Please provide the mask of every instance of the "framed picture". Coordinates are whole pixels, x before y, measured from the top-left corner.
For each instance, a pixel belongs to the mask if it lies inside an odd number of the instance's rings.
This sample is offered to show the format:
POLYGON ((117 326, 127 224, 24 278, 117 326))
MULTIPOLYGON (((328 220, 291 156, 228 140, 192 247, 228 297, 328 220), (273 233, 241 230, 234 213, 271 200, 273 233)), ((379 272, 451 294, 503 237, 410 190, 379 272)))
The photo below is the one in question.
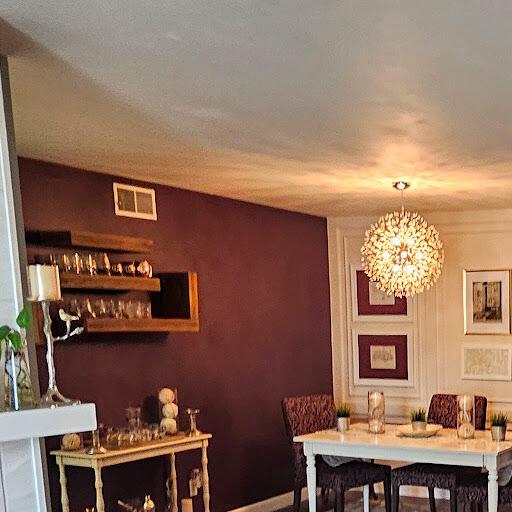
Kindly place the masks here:
POLYGON ((353 321, 360 321, 381 322, 386 321, 412 321, 412 310, 411 301, 404 297, 400 298, 388 295, 384 292, 378 289, 375 283, 370 280, 360 266, 351 265, 351 289, 353 321))
POLYGON ((462 379, 475 380, 512 381, 512 378, 511 345, 468 345, 462 346, 462 379))
POLYGON ((362 329, 354 328, 352 334, 352 341, 354 380, 354 385, 374 386, 372 385, 386 386, 413 387, 412 329, 385 330, 390 332, 380 332, 376 329, 362 329))
POLYGON ((484 271, 468 271, 464 270, 464 324, 465 334, 509 334, 510 330, 509 289, 510 273, 506 270, 484 271))

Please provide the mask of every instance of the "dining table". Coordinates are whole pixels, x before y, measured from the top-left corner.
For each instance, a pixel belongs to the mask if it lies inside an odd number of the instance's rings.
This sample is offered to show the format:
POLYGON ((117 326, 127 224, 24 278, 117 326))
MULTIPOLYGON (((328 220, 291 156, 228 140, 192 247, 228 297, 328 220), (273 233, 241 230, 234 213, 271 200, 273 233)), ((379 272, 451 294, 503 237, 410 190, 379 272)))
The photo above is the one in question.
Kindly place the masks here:
POLYGON ((426 438, 405 437, 399 425, 386 425, 383 433, 376 434, 368 432, 368 425, 364 423, 351 424, 349 431, 326 430, 294 437, 294 442, 302 443, 307 465, 306 469, 309 511, 316 512, 316 479, 315 456, 320 455, 327 455, 391 461, 428 463, 478 467, 484 468, 488 474, 488 512, 498 512, 498 470, 512 463, 512 438, 507 434, 506 441, 498 442, 492 440, 490 431, 476 431, 473 439, 458 439, 456 429, 441 429, 434 436, 426 438))

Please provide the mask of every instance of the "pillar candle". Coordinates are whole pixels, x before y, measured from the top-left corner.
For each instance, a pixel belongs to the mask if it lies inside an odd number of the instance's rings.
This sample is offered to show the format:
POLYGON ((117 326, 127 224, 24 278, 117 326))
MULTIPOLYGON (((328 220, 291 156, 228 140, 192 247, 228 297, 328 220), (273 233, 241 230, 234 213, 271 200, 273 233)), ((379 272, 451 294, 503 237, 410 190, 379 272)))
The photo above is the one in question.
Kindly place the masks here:
POLYGON ((29 295, 30 293, 29 300, 34 301, 41 301, 46 300, 57 301, 61 299, 61 293, 58 267, 54 265, 43 265, 38 264, 28 266, 29 295))

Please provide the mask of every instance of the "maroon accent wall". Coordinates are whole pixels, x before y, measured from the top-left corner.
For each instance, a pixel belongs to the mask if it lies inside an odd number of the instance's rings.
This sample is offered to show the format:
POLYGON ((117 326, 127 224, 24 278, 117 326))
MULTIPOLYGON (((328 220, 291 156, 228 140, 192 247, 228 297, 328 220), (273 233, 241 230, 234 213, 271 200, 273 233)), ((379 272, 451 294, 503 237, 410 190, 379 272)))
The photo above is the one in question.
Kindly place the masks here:
MULTIPOLYGON (((147 412, 159 387, 177 386, 182 412, 186 406, 200 407, 199 427, 215 434, 209 451, 212 511, 225 511, 289 491, 292 487, 291 462, 279 403, 284 396, 332 392, 327 237, 325 219, 163 186, 156 186, 158 220, 154 222, 114 216, 112 181, 131 182, 121 178, 20 158, 20 168, 25 225, 31 229, 83 229, 153 238, 156 246, 149 258, 157 271, 188 270, 198 271, 201 332, 83 337, 75 342, 58 344, 55 355, 59 387, 66 395, 97 403, 98 422, 122 425, 126 405, 145 403, 147 412)), ((157 510, 163 510, 163 480, 167 462, 160 458, 103 470, 107 510, 114 510, 117 498, 143 495, 148 492, 157 497, 157 510)), ((68 471, 72 509, 78 511, 94 504, 92 471, 77 469, 68 471)), ((188 472, 201 464, 198 456, 177 455, 182 498, 188 472)), ((54 510, 60 510, 56 465, 49 461, 54 510)), ((38 350, 42 389, 46 384, 44 350, 38 350)), ((193 501, 196 511, 202 507, 200 496, 193 501)), ((58 440, 49 440, 49 446, 55 446, 58 440)))

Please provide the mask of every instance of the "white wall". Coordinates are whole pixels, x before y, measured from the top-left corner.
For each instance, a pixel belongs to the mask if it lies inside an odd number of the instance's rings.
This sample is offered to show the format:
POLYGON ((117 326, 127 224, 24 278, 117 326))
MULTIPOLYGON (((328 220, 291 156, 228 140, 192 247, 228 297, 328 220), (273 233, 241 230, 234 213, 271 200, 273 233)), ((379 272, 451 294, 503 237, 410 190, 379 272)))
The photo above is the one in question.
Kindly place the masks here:
MULTIPOLYGON (((461 380, 461 348, 464 343, 477 342, 491 346, 498 343, 512 345, 512 335, 464 335, 463 316, 463 270, 512 269, 512 210, 494 211, 448 212, 423 215, 439 229, 445 250, 445 262, 441 277, 433 289, 418 296, 413 300, 414 318, 407 326, 413 331, 413 387, 405 388, 380 386, 385 392, 387 414, 401 420, 411 408, 428 405, 431 394, 438 392, 460 393, 465 392, 485 394, 489 401, 489 410, 504 409, 512 412, 512 382, 461 380)), ((369 327, 368 323, 352 322, 350 264, 360 264, 360 250, 366 228, 378 218, 351 217, 347 218, 329 218, 328 223, 331 290, 332 338, 333 350, 333 381, 336 400, 346 400, 353 403, 356 413, 366 413, 366 395, 369 387, 354 384, 352 361, 351 330, 355 327, 365 329, 369 327)), ((385 329, 387 324, 371 324, 379 328, 385 329)))
MULTIPOLYGON (((12 325, 17 313, 23 307, 22 277, 21 273, 20 248, 24 251, 24 244, 19 199, 19 188, 13 135, 7 64, 6 59, 0 55, 0 261, 2 266, 0 273, 0 326, 5 323, 12 325)), ((46 510, 42 462, 38 439, 30 439, 21 441, 0 443, 0 511, 34 512, 46 510)), ((0 375, 3 379, 3 372, 0 367, 0 375)))

